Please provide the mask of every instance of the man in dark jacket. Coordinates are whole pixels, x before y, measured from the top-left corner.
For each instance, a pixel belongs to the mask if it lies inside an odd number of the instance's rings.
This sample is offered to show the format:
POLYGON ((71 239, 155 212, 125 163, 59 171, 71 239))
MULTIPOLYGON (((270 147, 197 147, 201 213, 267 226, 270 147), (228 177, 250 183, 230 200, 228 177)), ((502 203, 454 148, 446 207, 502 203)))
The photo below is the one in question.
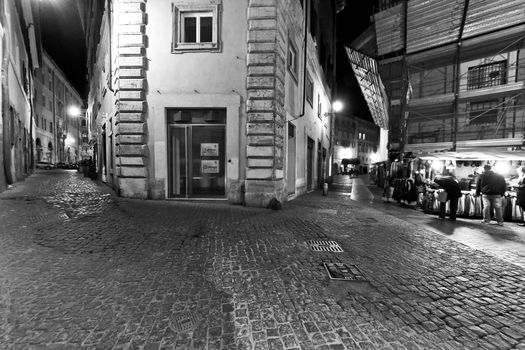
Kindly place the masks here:
POLYGON ((487 164, 484 167, 484 172, 478 177, 476 185, 476 196, 482 194, 483 210, 483 223, 490 223, 492 209, 495 208, 497 224, 501 226, 503 225, 502 209, 502 197, 505 193, 506 189, 506 182, 503 176, 492 171, 491 165, 487 164))
MULTIPOLYGON (((434 182, 444 189, 447 194, 447 201, 450 201, 450 220, 455 222, 457 211, 458 205, 458 201, 462 194, 459 184, 455 178, 451 176, 436 176, 434 182)), ((443 219, 445 218, 446 208, 446 202, 440 202, 439 217, 443 219)))

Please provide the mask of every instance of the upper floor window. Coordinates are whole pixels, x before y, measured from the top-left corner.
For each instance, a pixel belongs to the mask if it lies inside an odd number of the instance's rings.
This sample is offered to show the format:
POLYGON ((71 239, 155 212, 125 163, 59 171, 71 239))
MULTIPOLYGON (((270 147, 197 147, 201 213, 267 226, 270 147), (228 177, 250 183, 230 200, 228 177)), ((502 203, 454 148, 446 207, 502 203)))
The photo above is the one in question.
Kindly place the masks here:
POLYGON ((490 100, 492 101, 471 102, 468 109, 469 111, 469 124, 477 124, 475 125, 484 124, 496 124, 498 120, 499 107, 500 101, 498 100, 490 100))
POLYGON ((297 82, 298 69, 298 65, 297 50, 294 44, 290 38, 289 41, 288 49, 287 62, 287 66, 288 70, 291 74, 294 80, 297 82))
POLYGON ((507 70, 507 61, 499 61, 491 63, 468 68, 467 90, 477 89, 487 87, 499 85, 506 84, 507 70))
POLYGON ((306 87, 306 99, 310 105, 311 106, 313 106, 313 101, 314 85, 311 77, 310 74, 307 74, 306 87))
POLYGON ((220 50, 219 25, 219 14, 220 4, 174 4, 173 48, 173 52, 187 52, 199 50, 208 51, 216 51, 220 50))

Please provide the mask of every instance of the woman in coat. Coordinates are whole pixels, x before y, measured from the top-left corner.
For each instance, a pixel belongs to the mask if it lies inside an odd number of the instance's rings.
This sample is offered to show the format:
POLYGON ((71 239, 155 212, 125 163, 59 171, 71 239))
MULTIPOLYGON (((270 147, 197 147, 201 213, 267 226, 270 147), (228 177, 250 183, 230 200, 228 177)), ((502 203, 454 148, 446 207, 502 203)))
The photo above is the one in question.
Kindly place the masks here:
MULTIPOLYGON (((517 168, 518 174, 518 186, 516 189, 517 196, 516 201, 516 205, 519 205, 522 210, 522 218, 524 218, 525 216, 525 166, 524 166, 517 168)), ((523 226, 525 226, 525 222, 523 222, 518 224, 518 225, 523 226)))

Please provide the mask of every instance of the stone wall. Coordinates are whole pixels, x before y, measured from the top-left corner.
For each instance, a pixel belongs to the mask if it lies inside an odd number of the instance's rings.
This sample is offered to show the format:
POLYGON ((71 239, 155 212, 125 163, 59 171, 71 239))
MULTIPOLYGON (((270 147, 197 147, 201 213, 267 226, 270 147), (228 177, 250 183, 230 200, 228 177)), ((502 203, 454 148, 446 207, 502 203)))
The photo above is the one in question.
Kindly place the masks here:
POLYGON ((252 206, 265 207, 271 199, 275 198, 282 202, 285 197, 285 187, 283 166, 284 148, 284 129, 286 116, 284 110, 285 50, 286 41, 282 29, 283 18, 280 12, 280 1, 274 0, 250 0, 248 10, 248 31, 247 76, 247 160, 245 196, 245 205, 252 206))
POLYGON ((116 146, 117 184, 120 195, 124 197, 137 198, 148 198, 146 133, 146 104, 145 95, 147 82, 146 78, 147 62, 145 50, 147 39, 145 34, 146 18, 146 0, 123 0, 119 2, 114 18, 116 20, 115 29, 118 34, 118 40, 116 74, 115 142, 116 146))

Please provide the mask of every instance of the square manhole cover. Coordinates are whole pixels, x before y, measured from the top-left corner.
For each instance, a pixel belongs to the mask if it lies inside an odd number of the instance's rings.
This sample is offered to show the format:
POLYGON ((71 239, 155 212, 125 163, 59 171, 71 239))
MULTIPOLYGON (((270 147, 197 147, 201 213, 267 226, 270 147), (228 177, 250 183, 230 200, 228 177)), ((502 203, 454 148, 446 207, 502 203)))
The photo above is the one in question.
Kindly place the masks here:
POLYGON ((174 315, 169 318, 169 325, 172 330, 176 332, 181 332, 188 331, 194 328, 197 322, 195 314, 190 312, 184 312, 174 315))
POLYGON ((357 267, 356 265, 340 263, 323 263, 325 268, 329 275, 330 279, 338 280, 355 281, 367 281, 362 273, 357 267))
POLYGON ((343 250, 339 245, 338 243, 334 241, 320 240, 309 240, 308 243, 312 251, 316 251, 321 252, 319 251, 339 252, 343 252, 343 250))

